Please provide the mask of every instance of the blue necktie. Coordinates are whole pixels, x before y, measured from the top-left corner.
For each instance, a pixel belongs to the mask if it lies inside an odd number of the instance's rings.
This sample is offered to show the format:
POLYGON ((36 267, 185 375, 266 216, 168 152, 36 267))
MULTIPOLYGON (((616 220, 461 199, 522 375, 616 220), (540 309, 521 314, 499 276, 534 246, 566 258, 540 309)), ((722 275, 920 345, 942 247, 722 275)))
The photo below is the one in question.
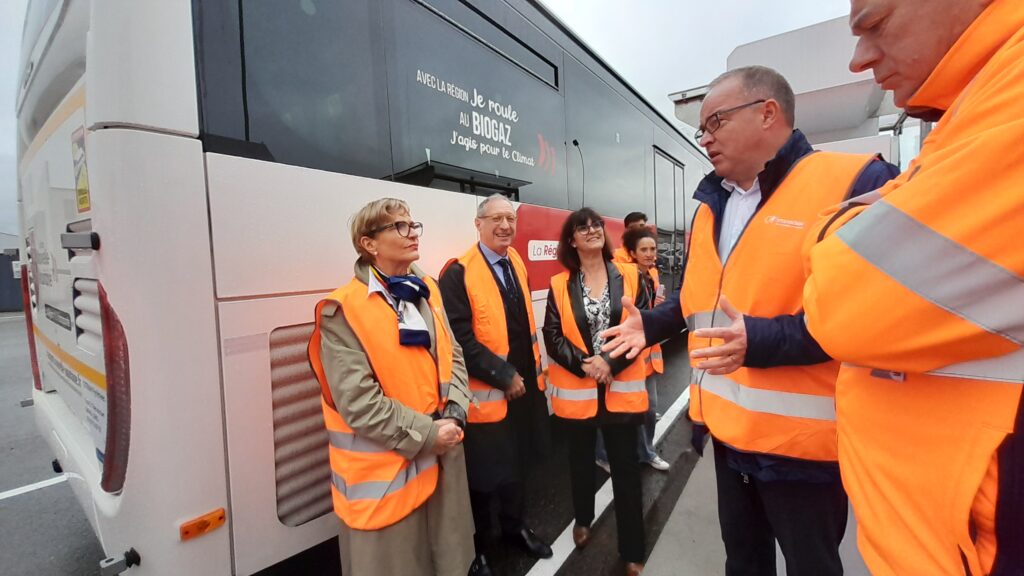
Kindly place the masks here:
POLYGON ((510 300, 514 302, 518 300, 518 289, 513 276, 510 264, 507 258, 502 258, 498 261, 501 266, 503 273, 503 281, 506 293, 509 297, 510 300))

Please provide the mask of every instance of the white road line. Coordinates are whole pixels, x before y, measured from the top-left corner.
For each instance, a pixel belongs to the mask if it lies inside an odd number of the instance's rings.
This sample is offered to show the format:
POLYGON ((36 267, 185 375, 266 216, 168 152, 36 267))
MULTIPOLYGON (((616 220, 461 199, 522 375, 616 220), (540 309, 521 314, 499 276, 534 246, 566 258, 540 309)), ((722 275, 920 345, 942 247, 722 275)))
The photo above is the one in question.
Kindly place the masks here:
POLYGON ((10 316, 0 317, 0 323, 3 323, 13 321, 20 321, 24 323, 25 319, 23 315, 16 316, 10 316))
MULTIPOLYGON (((552 558, 545 560, 538 560, 526 576, 553 576, 562 566, 575 547, 572 537, 573 522, 570 522, 552 545, 553 554, 552 558)), ((669 408, 655 427, 654 443, 659 443, 668 429, 678 418, 689 401, 689 387, 687 386, 676 400, 669 408)), ((609 478, 595 495, 595 520, 599 518, 612 501, 612 484, 609 478)))
POLYGON ((0 501, 16 496, 27 493, 63 482, 67 480, 67 474, 60 474, 62 475, 50 479, 0 493, 0 501))

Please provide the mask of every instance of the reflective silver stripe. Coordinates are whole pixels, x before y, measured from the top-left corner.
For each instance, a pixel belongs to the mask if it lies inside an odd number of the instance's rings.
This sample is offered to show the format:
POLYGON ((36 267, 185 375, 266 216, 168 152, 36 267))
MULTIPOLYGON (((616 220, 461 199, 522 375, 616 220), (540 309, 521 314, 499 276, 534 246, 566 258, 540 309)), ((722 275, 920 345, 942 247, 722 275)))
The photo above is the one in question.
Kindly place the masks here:
POLYGON ((598 392, 596 388, 578 389, 573 389, 561 388, 553 385, 549 385, 550 397, 568 401, 580 401, 597 400, 598 396, 598 392))
POLYGON ((531 343, 535 345, 536 344, 538 343, 538 338, 536 333, 532 333, 531 336, 531 343))
POLYGON ((724 376, 710 374, 703 371, 694 371, 694 383, 698 382, 703 392, 709 392, 743 408, 751 411, 778 415, 831 421, 835 421, 835 403, 832 397, 751 388, 735 382, 724 376))
POLYGON ((645 380, 636 380, 634 381, 613 381, 609 388, 609 392, 620 393, 629 393, 646 392, 645 380))
POLYGON ((372 481, 348 485, 342 477, 336 473, 332 472, 332 480, 335 488, 349 500, 373 499, 378 500, 400 490, 417 476, 437 464, 437 459, 435 455, 429 454, 420 456, 410 461, 408 466, 397 474, 395 478, 390 481, 372 481))
POLYGON ((928 374, 944 376, 1014 383, 1020 384, 1024 382, 1024 349, 1019 349, 1008 354, 997 357, 954 364, 928 372, 928 374))
POLYGON ((649 357, 652 359, 657 360, 662 360, 663 356, 661 352, 652 351, 649 357))
POLYGON ((368 453, 380 453, 389 451, 385 446, 377 442, 349 433, 334 431, 328 431, 330 445, 335 448, 348 451, 368 453))
POLYGON ((440 385, 440 394, 441 398, 447 398, 449 393, 450 383, 445 382, 440 385))
POLYGON ((851 205, 856 205, 873 204, 881 200, 883 197, 877 189, 872 191, 849 199, 838 204, 837 209, 851 205))
POLYGON ((486 390, 473 390, 472 393, 474 400, 481 402, 489 402, 502 400, 506 397, 501 390, 491 388, 486 390))
POLYGON ((838 230, 836 234, 855 252, 907 288, 936 305, 988 331, 1002 336, 1020 345, 1024 345, 1024 278, 940 234, 883 200, 878 202, 838 230), (900 246, 906 249, 893 249, 900 246))
POLYGON ((687 317, 686 322, 688 328, 691 332, 697 329, 715 327, 727 327, 731 326, 732 322, 725 313, 725 312, 719 309, 717 312, 709 311, 697 312, 687 317), (712 319, 714 323, 712 326, 712 319))

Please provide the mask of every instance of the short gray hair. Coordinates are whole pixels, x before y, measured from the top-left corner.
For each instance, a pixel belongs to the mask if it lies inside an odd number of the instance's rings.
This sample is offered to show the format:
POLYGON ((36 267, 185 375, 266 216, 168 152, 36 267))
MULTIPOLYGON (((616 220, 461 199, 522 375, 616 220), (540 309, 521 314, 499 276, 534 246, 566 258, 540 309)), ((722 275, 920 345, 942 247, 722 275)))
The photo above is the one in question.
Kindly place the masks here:
POLYGON ((795 124, 795 96, 789 83, 780 73, 769 67, 754 65, 734 69, 721 74, 709 84, 709 91, 721 83, 731 78, 738 78, 748 97, 760 99, 775 99, 779 104, 784 118, 792 128, 795 124))
POLYGON ((482 200, 477 208, 476 217, 480 218, 484 217, 488 205, 496 201, 503 201, 512 204, 512 201, 505 195, 499 193, 495 193, 482 200))

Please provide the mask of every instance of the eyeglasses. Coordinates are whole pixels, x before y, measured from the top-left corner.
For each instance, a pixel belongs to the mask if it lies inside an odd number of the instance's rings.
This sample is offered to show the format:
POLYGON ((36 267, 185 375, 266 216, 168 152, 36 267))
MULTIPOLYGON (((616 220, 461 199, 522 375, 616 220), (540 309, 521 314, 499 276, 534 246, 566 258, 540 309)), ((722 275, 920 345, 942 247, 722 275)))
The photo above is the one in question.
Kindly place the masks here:
POLYGON ((701 127, 695 132, 694 137, 699 142, 705 134, 714 134, 721 126, 724 115, 758 104, 766 102, 766 99, 759 99, 748 103, 712 113, 701 127))
POLYGON ((411 232, 415 231, 419 237, 423 232, 423 224, 420 222, 397 221, 392 223, 370 230, 367 235, 372 236, 384 231, 394 228, 398 235, 402 237, 409 237, 411 232))
POLYGON ((514 225, 517 221, 517 216, 513 214, 498 214, 496 215, 481 217, 481 220, 486 220, 496 225, 501 225, 502 223, 507 221, 510 225, 514 225))
POLYGON ((594 232, 604 229, 605 223, 602 221, 593 221, 588 224, 583 224, 575 226, 575 233, 580 234, 587 234, 593 231, 594 232))

